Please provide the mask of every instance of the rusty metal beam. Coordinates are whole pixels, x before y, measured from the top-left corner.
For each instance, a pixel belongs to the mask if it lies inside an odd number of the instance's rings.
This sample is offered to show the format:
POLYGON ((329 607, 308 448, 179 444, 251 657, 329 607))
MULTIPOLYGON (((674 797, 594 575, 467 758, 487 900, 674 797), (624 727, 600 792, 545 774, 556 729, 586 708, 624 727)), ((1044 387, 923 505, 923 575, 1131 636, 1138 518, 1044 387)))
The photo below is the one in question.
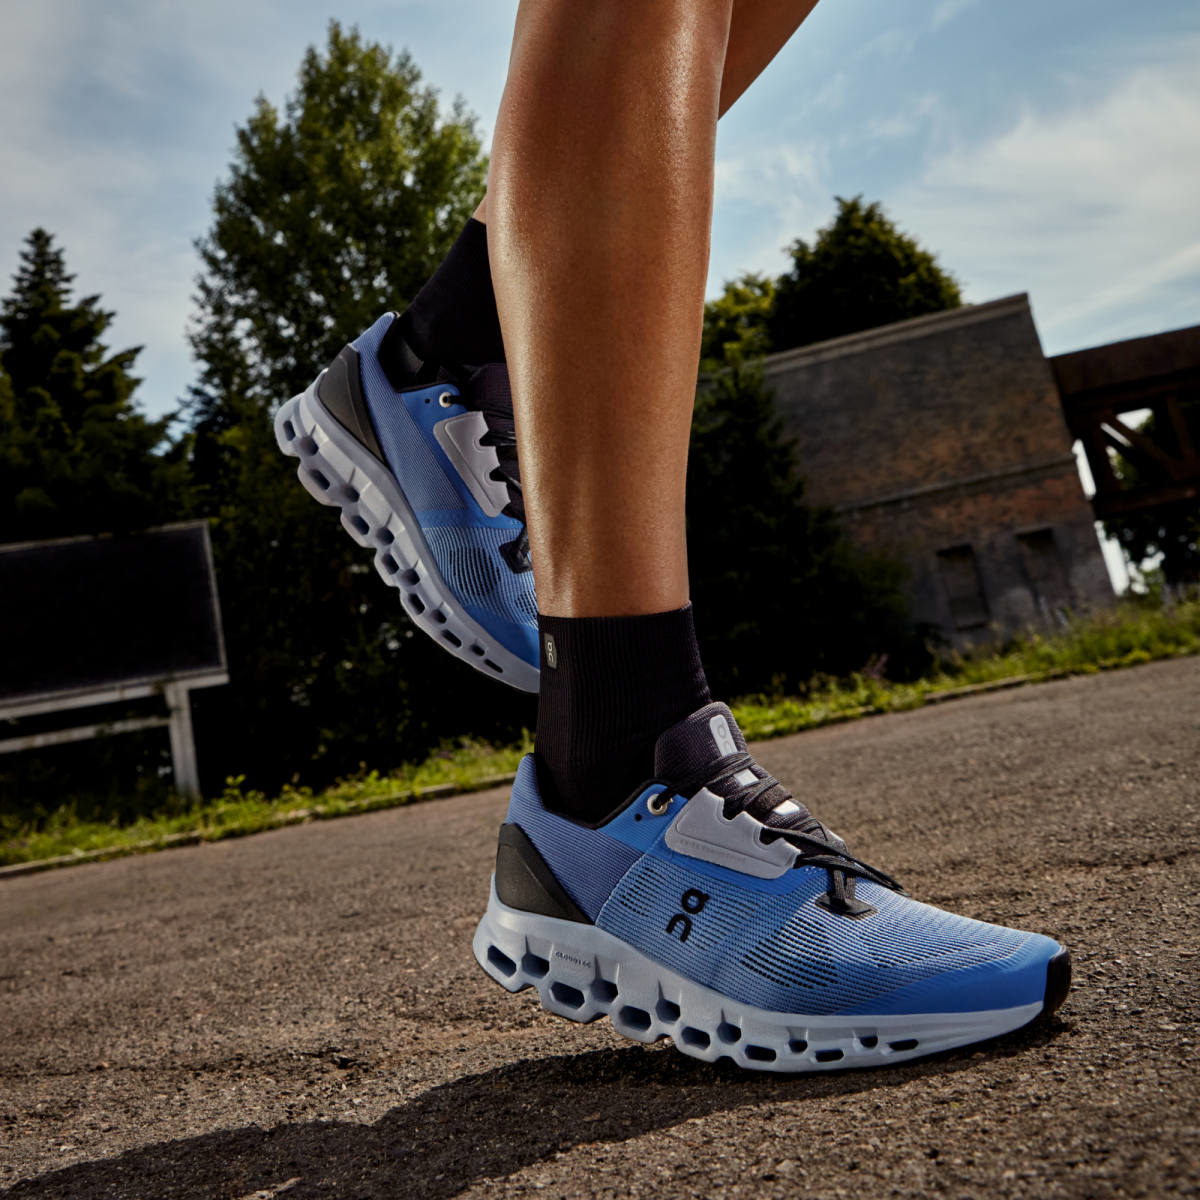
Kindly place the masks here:
POLYGON ((1136 489, 1119 489, 1114 493, 1102 493, 1098 491, 1092 498, 1092 504, 1097 519, 1103 519, 1134 511, 1157 507, 1163 507, 1184 501, 1193 500, 1200 502, 1200 481, 1188 484, 1136 489))

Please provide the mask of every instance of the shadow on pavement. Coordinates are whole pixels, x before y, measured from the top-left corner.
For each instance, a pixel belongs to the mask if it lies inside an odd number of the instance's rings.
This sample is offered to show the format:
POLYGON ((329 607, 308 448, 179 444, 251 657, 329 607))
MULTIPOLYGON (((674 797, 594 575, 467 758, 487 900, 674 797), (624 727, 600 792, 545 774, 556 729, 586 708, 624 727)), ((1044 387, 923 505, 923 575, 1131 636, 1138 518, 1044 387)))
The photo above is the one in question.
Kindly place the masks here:
MULTIPOLYGON (((26 1198, 224 1200, 281 1195, 290 1200, 320 1196, 450 1199, 478 1180, 503 1178, 582 1144, 623 1142, 695 1118, 761 1103, 847 1097, 968 1069, 975 1046, 903 1066, 866 1071, 802 1076, 748 1074, 726 1063, 707 1065, 675 1053, 634 1046, 519 1062, 442 1084, 384 1114, 374 1125, 322 1121, 233 1129, 144 1147, 112 1158, 73 1166, 18 1183, 2 1194, 15 1200, 26 1198)), ((1050 1041, 1067 1026, 1057 1018, 996 1040, 987 1050, 991 1056, 1011 1056, 1050 1041)))

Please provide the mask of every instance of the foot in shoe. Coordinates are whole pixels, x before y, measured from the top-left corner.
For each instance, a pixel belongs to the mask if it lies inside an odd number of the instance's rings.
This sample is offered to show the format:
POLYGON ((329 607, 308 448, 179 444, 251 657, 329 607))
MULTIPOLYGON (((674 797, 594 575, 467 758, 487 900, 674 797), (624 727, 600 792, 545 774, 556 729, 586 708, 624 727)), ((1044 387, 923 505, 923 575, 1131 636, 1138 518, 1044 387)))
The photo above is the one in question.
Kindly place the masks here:
POLYGON ((474 954, 486 973, 511 992, 533 986, 547 1010, 583 1023, 607 1015, 621 1034, 645 1043, 669 1036, 680 1051, 709 1061, 725 1056, 748 1068, 790 1072, 873 1066, 906 1060, 1006 1033, 1059 1006, 1071 980, 1068 951, 1050 938, 965 918, 911 900, 896 881, 860 860, 752 758, 728 708, 714 702, 663 733, 656 746, 655 777, 597 826, 583 825, 548 810, 540 801, 534 757, 522 761, 500 840, 489 906, 474 939, 474 954))
POLYGON ((320 503, 340 508, 344 528, 361 545, 374 551, 376 568, 385 582, 400 589, 402 605, 416 624, 450 652, 485 673, 525 691, 537 691, 539 655, 536 602, 519 480, 507 370, 503 364, 454 368, 423 363, 404 342, 394 313, 388 313, 342 352, 305 392, 282 405, 275 418, 276 438, 282 452, 299 459, 298 477, 320 503))

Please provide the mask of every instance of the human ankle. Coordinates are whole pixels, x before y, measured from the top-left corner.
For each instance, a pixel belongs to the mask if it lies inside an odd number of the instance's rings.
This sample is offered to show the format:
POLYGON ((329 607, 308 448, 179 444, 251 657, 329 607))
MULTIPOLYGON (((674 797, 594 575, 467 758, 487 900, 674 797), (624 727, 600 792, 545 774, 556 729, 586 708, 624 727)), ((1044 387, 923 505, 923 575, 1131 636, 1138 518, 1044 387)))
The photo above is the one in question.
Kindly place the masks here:
POLYGON ((541 643, 541 683, 535 752, 540 783, 547 805, 581 821, 597 821, 619 804, 634 787, 653 774, 655 741, 664 730, 711 700, 696 641, 691 604, 677 610, 640 616, 567 618, 539 615, 541 643))

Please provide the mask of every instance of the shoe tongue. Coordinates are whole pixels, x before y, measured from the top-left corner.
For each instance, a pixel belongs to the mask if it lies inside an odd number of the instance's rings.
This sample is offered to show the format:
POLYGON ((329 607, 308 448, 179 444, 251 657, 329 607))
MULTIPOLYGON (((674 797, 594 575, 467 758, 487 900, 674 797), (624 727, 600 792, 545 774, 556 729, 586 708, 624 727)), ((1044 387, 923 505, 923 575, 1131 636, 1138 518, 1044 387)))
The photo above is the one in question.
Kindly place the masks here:
POLYGON ((511 427, 513 419, 513 408, 509 373, 505 363, 492 363, 473 369, 463 388, 464 398, 471 407, 482 411, 489 420, 489 427, 494 419, 507 424, 511 427))
POLYGON ((655 750, 655 777, 668 780, 688 775, 727 755, 746 752, 746 743, 729 708, 723 703, 713 702, 696 711, 665 731, 658 739, 655 750))
MULTIPOLYGON (((729 708, 724 703, 714 702, 700 709, 667 730, 659 737, 655 752, 655 777, 673 781, 691 774, 729 754, 747 752, 747 744, 729 708)), ((754 814, 768 826, 783 829, 822 829, 807 807, 796 799, 780 784, 759 801, 765 810, 754 814)), ((720 789, 723 799, 740 808, 750 789, 756 786, 758 779, 741 777, 740 773, 720 789)), ((748 771, 759 779, 765 777, 765 772, 756 764, 748 771)))

